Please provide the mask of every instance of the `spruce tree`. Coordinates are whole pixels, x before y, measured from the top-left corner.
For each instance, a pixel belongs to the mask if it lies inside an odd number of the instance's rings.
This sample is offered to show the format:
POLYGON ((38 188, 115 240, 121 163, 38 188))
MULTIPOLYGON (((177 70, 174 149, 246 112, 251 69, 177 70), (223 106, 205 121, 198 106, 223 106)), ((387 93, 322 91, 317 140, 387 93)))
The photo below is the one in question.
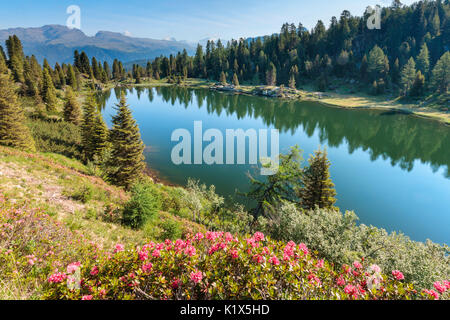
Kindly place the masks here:
POLYGON ((225 73, 222 71, 220 75, 220 80, 219 80, 221 84, 226 85, 227 83, 227 81, 225 73))
POLYGON ((426 43, 424 43, 418 56, 416 60, 417 70, 420 71, 423 75, 427 77, 429 73, 430 66, 429 51, 427 46, 426 43))
POLYGON ((94 151, 95 147, 93 141, 95 123, 97 114, 98 106, 96 102, 95 96, 93 92, 90 92, 87 96, 85 102, 83 106, 83 120, 81 128, 82 141, 83 151, 85 161, 92 161, 94 157, 94 151))
POLYGON ((0 74, 0 144, 13 147, 32 152, 36 151, 34 141, 29 129, 25 123, 26 119, 20 106, 17 95, 15 91, 14 85, 7 75, 0 74))
POLYGON ((238 78, 236 74, 237 73, 234 73, 232 82, 234 86, 238 87, 240 86, 238 78))
POLYGON ((432 82, 434 87, 436 88, 438 92, 443 93, 447 93, 450 87, 450 53, 448 50, 438 61, 433 69, 432 74, 432 82))
POLYGON ((6 44, 8 52, 9 60, 9 68, 11 69, 13 77, 16 82, 24 83, 23 67, 24 59, 23 48, 21 43, 17 36, 13 35, 6 40, 6 44))
POLYGON ((69 65, 68 67, 67 76, 67 81, 66 79, 67 85, 69 85, 72 89, 76 90, 77 88, 77 81, 75 72, 72 66, 73 65, 69 65))
POLYGON ((55 111, 57 110, 57 106, 56 91, 53 82, 52 78, 48 69, 44 67, 43 72, 43 77, 42 94, 42 98, 46 105, 48 111, 55 111))
POLYGON ((79 104, 78 103, 71 87, 67 87, 66 91, 66 95, 65 97, 66 101, 64 107, 64 121, 72 123, 78 126, 81 122, 81 109, 79 104))
POLYGON ((93 153, 92 158, 95 164, 99 164, 103 163, 104 159, 105 152, 109 146, 108 137, 109 133, 108 128, 105 123, 103 117, 97 108, 95 115, 94 122, 94 127, 93 127, 91 140, 93 153))
POLYGON ((305 170, 302 180, 303 184, 299 191, 299 197, 301 200, 302 207, 308 210, 314 209, 317 205, 320 208, 332 208, 336 201, 335 197, 336 195, 335 187, 330 178, 329 168, 331 164, 327 157, 327 152, 319 149, 314 154, 308 161, 309 165, 305 170))
POLYGON ((140 134, 138 126, 133 118, 125 97, 124 93, 122 93, 120 102, 117 106, 117 114, 112 118, 113 126, 110 132, 110 141, 112 146, 111 157, 111 167, 114 168, 110 174, 111 181, 117 185, 122 186, 129 189, 133 184, 141 175, 145 167, 143 152, 144 146, 140 134))
MULTIPOLYGON (((4 74, 8 73, 8 70, 6 60, 3 54, 1 53, 0 53, 0 74, 4 74)), ((1 51, 2 53, 3 51, 3 49, 1 49, 1 51)), ((0 47, 1 48, 1 45, 0 47)))
POLYGON ((405 95, 409 94, 410 91, 413 85, 416 78, 416 65, 414 59, 411 57, 403 68, 401 74, 401 83, 403 90, 403 94, 405 95))

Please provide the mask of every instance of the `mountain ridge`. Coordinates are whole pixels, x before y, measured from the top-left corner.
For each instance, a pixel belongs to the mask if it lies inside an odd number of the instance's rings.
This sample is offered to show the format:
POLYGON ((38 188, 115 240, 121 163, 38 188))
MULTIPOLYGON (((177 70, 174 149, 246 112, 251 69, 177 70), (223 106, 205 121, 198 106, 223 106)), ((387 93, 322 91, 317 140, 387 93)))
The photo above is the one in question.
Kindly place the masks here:
POLYGON ((131 37, 120 33, 108 31, 99 31, 93 36, 88 36, 82 31, 78 29, 73 29, 60 25, 46 25, 41 27, 23 28, 19 27, 0 30, 0 40, 3 44, 8 37, 15 34, 21 39, 23 46, 25 55, 35 55, 38 61, 42 62, 46 57, 50 64, 59 63, 72 63, 74 50, 85 51, 88 56, 96 56, 99 60, 111 63, 115 58, 125 62, 143 59, 151 59, 161 55, 167 55, 174 54, 185 49, 191 54, 194 52, 194 46, 188 43, 178 41, 131 37))

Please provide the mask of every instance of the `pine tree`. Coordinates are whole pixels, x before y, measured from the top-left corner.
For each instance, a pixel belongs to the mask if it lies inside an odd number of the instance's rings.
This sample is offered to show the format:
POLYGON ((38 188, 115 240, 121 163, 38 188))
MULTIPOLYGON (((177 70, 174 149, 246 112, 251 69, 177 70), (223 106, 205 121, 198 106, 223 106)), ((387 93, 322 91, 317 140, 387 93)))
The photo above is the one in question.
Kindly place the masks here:
POLYGON ((292 89, 296 89, 296 85, 295 76, 293 75, 291 75, 289 82, 289 87, 292 89))
POLYGON ((48 69, 44 67, 43 74, 43 79, 42 96, 43 100, 46 104, 48 112, 49 111, 55 111, 57 110, 57 106, 56 91, 53 82, 52 77, 51 77, 48 69))
POLYGON ((426 77, 429 73, 430 66, 429 51, 427 46, 425 42, 422 46, 421 50, 416 60, 417 70, 421 72, 426 77))
POLYGON ((12 72, 13 77, 16 82, 24 83, 23 68, 24 57, 22 44, 16 35, 14 35, 9 37, 6 41, 6 45, 8 50, 9 62, 9 66, 12 72))
POLYGON ((314 154, 308 161, 309 165, 305 170, 302 179, 303 185, 299 192, 299 197, 301 200, 301 206, 308 210, 314 209, 317 205, 320 208, 332 208, 336 201, 335 197, 336 195, 335 187, 330 178, 329 168, 331 164, 327 157, 327 152, 319 149, 314 154))
POLYGON ((369 74, 371 81, 380 79, 384 79, 389 71, 389 64, 386 56, 381 48, 376 45, 370 52, 368 57, 367 70, 369 74))
POLYGON ((423 95, 425 86, 425 78, 419 70, 416 74, 416 78, 411 89, 411 96, 419 96, 423 95))
POLYGON ((401 83, 403 90, 403 94, 405 95, 409 94, 410 91, 413 85, 416 78, 416 65, 414 59, 411 57, 403 68, 401 74, 401 83))
POLYGON ((67 87, 66 91, 66 95, 65 97, 66 101, 64 107, 64 121, 72 123, 78 126, 81 122, 81 109, 78 103, 71 87, 67 87))
POLYGON ((77 80, 75 72, 72 66, 72 65, 69 64, 67 74, 67 85, 69 85, 72 89, 76 90, 77 88, 77 80))
POLYGON ((448 50, 438 61, 433 69, 432 76, 432 82, 434 87, 441 93, 447 93, 450 87, 450 53, 448 50))
POLYGON ((34 141, 29 129, 25 123, 25 117, 19 103, 17 95, 15 91, 14 85, 7 75, 0 74, 0 144, 13 147, 32 152, 36 151, 34 141))
POLYGON ((232 82, 234 86, 238 87, 240 86, 238 78, 236 74, 237 73, 234 73, 232 82))
POLYGON ((266 73, 266 84, 269 86, 275 86, 277 82, 277 71, 275 65, 271 62, 268 69, 266 73))
POLYGON ((228 84, 227 83, 227 81, 225 73, 222 71, 220 75, 220 83, 224 85, 228 84))
POLYGON ((113 126, 110 132, 110 141, 112 146, 111 157, 111 167, 115 169, 110 174, 111 181, 117 185, 122 186, 129 189, 133 184, 141 175, 145 166, 143 153, 144 147, 140 134, 138 126, 133 118, 125 97, 124 93, 122 93, 120 102, 117 106, 117 114, 112 118, 113 126))
POLYGON ((8 71, 7 65, 5 57, 3 53, 3 49, 0 45, 0 74, 6 74, 8 71))

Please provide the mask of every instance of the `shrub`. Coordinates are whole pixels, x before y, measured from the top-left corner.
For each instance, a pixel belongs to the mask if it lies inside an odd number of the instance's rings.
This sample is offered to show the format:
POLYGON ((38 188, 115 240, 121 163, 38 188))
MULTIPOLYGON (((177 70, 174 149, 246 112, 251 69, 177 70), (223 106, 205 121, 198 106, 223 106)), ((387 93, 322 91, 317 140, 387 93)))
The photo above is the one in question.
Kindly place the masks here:
POLYGON ((72 197, 74 200, 81 201, 81 202, 86 204, 87 203, 92 199, 94 195, 94 191, 91 185, 83 185, 82 187, 73 193, 72 197))
POLYGON ((147 182, 142 182, 134 185, 131 190, 132 196, 128 203, 124 207, 122 218, 122 223, 127 226, 137 229, 142 227, 146 220, 155 217, 161 208, 161 206, 159 194, 151 183, 147 182))
POLYGON ((413 283, 420 288, 429 288, 436 279, 446 279, 450 278, 449 250, 448 246, 441 246, 430 241, 425 243, 412 241, 406 235, 394 233, 389 234, 383 229, 379 229, 373 226, 357 225, 358 218, 354 212, 347 212, 343 215, 340 211, 336 210, 317 209, 306 213, 297 209, 294 204, 286 203, 278 212, 276 218, 269 222, 262 222, 262 229, 268 232, 275 238, 281 240, 290 240, 304 242, 313 249, 319 251, 324 258, 339 264, 347 263, 364 257, 367 261, 375 262, 385 270, 402 270, 407 281, 413 283))
POLYGON ((163 231, 161 234, 160 238, 165 239, 174 240, 180 237, 182 233, 180 224, 176 221, 172 220, 165 220, 161 225, 163 231))

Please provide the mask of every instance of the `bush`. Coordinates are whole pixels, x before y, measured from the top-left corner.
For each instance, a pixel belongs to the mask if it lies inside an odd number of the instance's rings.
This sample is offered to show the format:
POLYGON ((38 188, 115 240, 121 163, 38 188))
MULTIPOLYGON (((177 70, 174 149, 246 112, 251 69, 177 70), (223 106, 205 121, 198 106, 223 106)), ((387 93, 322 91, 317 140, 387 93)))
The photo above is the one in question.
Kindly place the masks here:
POLYGON ((47 152, 60 154, 71 158, 82 159, 82 155, 81 132, 79 127, 71 123, 60 121, 48 120, 37 118, 29 119, 28 125, 30 128, 35 141, 37 150, 40 152, 47 152))
POLYGON ((176 221, 172 220, 165 220, 161 225, 163 231, 161 234, 160 238, 163 239, 176 240, 174 239, 180 238, 182 233, 180 224, 176 221))
POLYGON ((155 217, 161 208, 159 193, 151 183, 147 182, 138 183, 133 186, 131 192, 132 196, 128 203, 124 207, 122 218, 122 223, 125 225, 135 229, 138 229, 142 227, 146 220, 155 217))
POLYGON ((81 188, 73 193, 72 198, 75 200, 80 201, 85 204, 92 200, 94 196, 94 191, 91 185, 83 185, 81 188))
POLYGON ((450 279, 449 246, 441 246, 430 241, 425 243, 412 241, 405 235, 396 233, 388 234, 384 229, 363 225, 357 225, 358 218, 354 212, 347 212, 343 215, 339 210, 333 210, 317 209, 306 213, 299 210, 294 204, 286 203, 278 212, 275 220, 268 222, 262 220, 261 226, 263 230, 269 233, 275 238, 281 240, 291 240, 305 243, 313 249, 319 251, 323 257, 338 264, 349 263, 355 260, 363 258, 371 262, 376 263, 384 270, 402 270, 407 281, 413 283, 420 288, 429 288, 436 279, 450 279))

